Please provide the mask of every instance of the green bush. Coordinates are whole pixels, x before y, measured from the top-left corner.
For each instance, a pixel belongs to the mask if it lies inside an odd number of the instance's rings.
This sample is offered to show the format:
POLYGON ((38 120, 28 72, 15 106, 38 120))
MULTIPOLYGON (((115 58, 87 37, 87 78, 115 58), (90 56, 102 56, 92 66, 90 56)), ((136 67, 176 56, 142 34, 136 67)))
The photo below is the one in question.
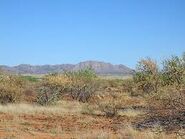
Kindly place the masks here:
POLYGON ((163 63, 163 81, 164 85, 168 85, 166 86, 173 85, 177 87, 175 88, 180 88, 185 82, 184 83, 185 73, 185 57, 183 54, 182 58, 177 56, 174 56, 170 59, 165 60, 163 63))

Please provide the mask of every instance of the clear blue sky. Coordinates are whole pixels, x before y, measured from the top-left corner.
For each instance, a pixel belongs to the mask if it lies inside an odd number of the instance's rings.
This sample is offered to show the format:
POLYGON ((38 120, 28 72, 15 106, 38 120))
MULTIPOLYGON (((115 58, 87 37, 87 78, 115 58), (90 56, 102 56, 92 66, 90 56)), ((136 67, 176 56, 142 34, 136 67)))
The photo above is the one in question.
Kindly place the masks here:
POLYGON ((185 0, 0 0, 0 46, 1 50, 0 57, 0 64, 15 65, 23 63, 34 64, 49 64, 72 63, 76 63, 87 60, 97 60, 109 62, 116 64, 124 64, 133 68, 140 58, 149 56, 158 60, 165 58, 173 54, 176 55, 180 55, 185 49, 185 0))

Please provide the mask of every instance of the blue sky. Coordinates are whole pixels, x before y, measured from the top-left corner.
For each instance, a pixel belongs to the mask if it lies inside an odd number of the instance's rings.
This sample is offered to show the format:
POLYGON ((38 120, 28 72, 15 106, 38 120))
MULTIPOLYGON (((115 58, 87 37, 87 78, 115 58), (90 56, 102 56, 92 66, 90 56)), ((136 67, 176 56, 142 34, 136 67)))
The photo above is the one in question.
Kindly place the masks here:
POLYGON ((157 60, 160 60, 173 54, 176 55, 180 55, 185 49, 185 0, 0 0, 0 46, 1 50, 0 57, 0 64, 15 65, 23 63, 32 64, 49 64, 72 63, 76 63, 87 60, 96 60, 110 62, 114 64, 124 64, 133 68, 139 59, 149 56, 157 60))

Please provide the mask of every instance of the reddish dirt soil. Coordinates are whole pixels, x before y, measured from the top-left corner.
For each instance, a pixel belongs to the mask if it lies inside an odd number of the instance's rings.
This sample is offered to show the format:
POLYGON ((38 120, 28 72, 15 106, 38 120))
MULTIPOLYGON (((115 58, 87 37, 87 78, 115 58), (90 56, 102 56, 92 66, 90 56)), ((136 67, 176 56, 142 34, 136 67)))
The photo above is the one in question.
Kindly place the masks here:
POLYGON ((54 115, 46 115, 42 114, 38 115, 14 115, 2 113, 0 113, 0 138, 33 139, 31 138, 38 139, 64 139, 62 138, 69 139, 81 138, 80 137, 82 134, 91 133, 98 131, 105 131, 114 135, 120 127, 125 126, 121 124, 129 121, 130 120, 126 118, 110 119, 103 117, 98 116, 78 115, 64 115, 60 116, 54 115))

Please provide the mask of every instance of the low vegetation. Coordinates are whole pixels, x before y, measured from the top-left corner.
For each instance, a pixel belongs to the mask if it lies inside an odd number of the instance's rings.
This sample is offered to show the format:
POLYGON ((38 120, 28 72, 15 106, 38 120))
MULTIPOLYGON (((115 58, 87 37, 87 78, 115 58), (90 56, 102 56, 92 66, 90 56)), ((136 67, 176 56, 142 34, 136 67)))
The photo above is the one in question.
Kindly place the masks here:
MULTIPOLYGON (((121 137, 130 138, 173 138, 184 137, 185 129, 185 53, 181 57, 175 56, 165 60, 164 60, 160 66, 156 61, 149 58, 143 59, 139 61, 133 78, 121 79, 108 79, 97 76, 93 70, 89 68, 84 70, 67 72, 60 74, 57 73, 45 75, 39 79, 31 76, 12 75, 1 72, 0 77, 0 112, 14 115, 39 115, 44 114, 48 115, 52 114, 54 117, 68 115, 65 117, 71 121, 77 121, 78 125, 75 124, 79 131, 88 127, 89 129, 93 128, 97 130, 106 129, 101 133, 107 133, 101 138, 123 138, 121 137)), ((71 127, 68 127, 69 122, 67 126, 70 130, 75 130, 71 127)), ((59 122, 65 122, 59 120, 59 122)))
POLYGON ((3 74, 1 74, 0 77, 0 103, 4 104, 9 103, 15 103, 20 101, 23 96, 23 91, 24 83, 22 79, 20 77, 11 75, 3 74))

